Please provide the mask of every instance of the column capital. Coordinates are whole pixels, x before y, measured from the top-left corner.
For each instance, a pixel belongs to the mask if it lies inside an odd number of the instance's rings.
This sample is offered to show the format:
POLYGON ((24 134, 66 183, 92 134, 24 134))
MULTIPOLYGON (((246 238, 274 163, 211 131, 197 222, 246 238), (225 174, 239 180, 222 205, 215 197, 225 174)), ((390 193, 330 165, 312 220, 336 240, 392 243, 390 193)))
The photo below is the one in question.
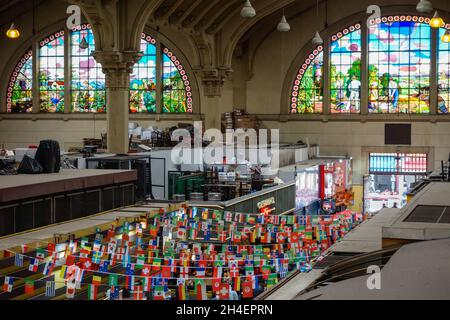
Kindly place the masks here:
POLYGON ((142 57, 142 52, 128 51, 123 52, 115 51, 95 51, 93 55, 96 61, 101 64, 103 73, 105 74, 107 88, 111 90, 129 89, 130 75, 133 71, 133 67, 142 57))
POLYGON ((221 91, 226 79, 234 72, 231 68, 220 67, 222 68, 209 67, 205 67, 198 71, 200 72, 202 78, 202 82, 204 86, 204 95, 208 97, 216 97, 221 96, 221 91))

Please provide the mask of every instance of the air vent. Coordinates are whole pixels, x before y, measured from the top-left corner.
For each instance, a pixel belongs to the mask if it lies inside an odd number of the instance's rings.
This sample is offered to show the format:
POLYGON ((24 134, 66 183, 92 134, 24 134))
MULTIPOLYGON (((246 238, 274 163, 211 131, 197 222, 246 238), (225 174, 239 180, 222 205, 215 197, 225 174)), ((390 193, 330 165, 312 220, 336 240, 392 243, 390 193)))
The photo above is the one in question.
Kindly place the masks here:
POLYGON ((427 223, 450 223, 450 207, 442 206, 432 206, 418 205, 404 221, 404 222, 427 223))

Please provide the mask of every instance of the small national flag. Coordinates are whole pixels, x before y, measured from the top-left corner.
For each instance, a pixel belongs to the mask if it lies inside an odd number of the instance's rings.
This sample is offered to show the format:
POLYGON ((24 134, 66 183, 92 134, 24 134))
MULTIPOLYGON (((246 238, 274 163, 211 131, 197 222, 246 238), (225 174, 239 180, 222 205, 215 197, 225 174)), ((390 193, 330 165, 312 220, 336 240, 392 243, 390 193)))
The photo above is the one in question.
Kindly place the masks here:
POLYGON ((91 300, 96 300, 97 298, 97 285, 93 284, 89 284, 88 287, 88 299, 91 300))
POLYGON ((29 271, 36 272, 38 271, 39 261, 37 258, 36 259, 32 259, 29 266, 29 271))
POLYGON ((26 279, 25 282, 25 294, 33 294, 34 292, 34 280, 28 279, 26 279))
POLYGON ((6 276, 4 280, 3 291, 6 292, 12 292, 14 280, 12 277, 6 276))
POLYGON ((109 286, 117 286, 118 284, 118 275, 112 274, 109 275, 109 280, 108 282, 109 286))
POLYGON ((37 248, 36 253, 36 258, 39 259, 45 259, 46 255, 46 253, 45 249, 39 248, 37 248))
POLYGON ((118 300, 119 298, 119 296, 120 290, 118 286, 111 286, 110 291, 110 300, 118 300))
POLYGON ((143 287, 141 286, 135 286, 133 296, 134 300, 143 300, 143 287))
POLYGON ((22 254, 18 254, 18 252, 15 256, 15 266, 23 267, 23 263, 24 259, 22 254))
POLYGON ((242 283, 242 294, 243 298, 253 298, 253 285, 252 281, 246 281, 242 283))
POLYGON ((55 282, 53 281, 46 281, 46 287, 45 296, 48 297, 54 297, 55 295, 55 282))
POLYGON ((54 265, 53 261, 47 261, 44 268, 43 273, 43 275, 47 275, 46 276, 50 275, 53 271, 55 264, 54 265))
POLYGON ((196 296, 198 301, 200 301, 207 300, 206 289, 206 285, 204 281, 200 279, 196 279, 195 282, 196 296))
POLYGON ((186 300, 186 293, 185 280, 183 279, 177 279, 177 284, 178 294, 179 300, 186 300))
POLYGON ((95 285, 101 285, 102 280, 101 276, 93 276, 92 279, 92 284, 95 285))
POLYGON ((75 292, 76 288, 75 283, 69 282, 68 282, 66 286, 66 297, 69 299, 71 299, 75 297, 75 292))
POLYGON ((224 283, 220 285, 220 288, 218 292, 218 296, 219 300, 229 300, 229 284, 224 283))
POLYGON ((165 300, 164 295, 164 288, 161 286, 155 286, 154 288, 154 292, 153 296, 154 300, 165 300))

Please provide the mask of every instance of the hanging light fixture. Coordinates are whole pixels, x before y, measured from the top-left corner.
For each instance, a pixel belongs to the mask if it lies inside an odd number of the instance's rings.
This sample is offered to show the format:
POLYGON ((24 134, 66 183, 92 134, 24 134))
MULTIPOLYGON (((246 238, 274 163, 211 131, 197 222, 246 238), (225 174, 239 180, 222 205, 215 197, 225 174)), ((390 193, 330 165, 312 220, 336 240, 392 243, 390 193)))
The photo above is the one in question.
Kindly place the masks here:
POLYGON ((246 0, 245 4, 240 13, 240 15, 244 18, 253 18, 256 14, 256 12, 251 3, 250 0, 246 0))
POLYGON ((289 23, 288 23, 284 13, 284 8, 283 11, 283 15, 281 20, 277 27, 277 30, 280 32, 289 32, 291 28, 290 27, 289 23))
POLYGON ((20 33, 18 29, 17 28, 14 23, 12 23, 10 28, 8 29, 6 33, 7 37, 12 39, 16 39, 20 37, 20 33))
POLYGON ((316 46, 321 45, 323 44, 323 40, 322 37, 321 37, 319 32, 317 31, 315 35, 312 40, 312 43, 316 46))
POLYGON ((83 50, 84 50, 88 49, 89 45, 87 41, 85 36, 84 35, 79 45, 79 48, 83 50))
POLYGON ((433 7, 432 3, 428 0, 420 0, 416 7, 416 10, 421 13, 429 13, 433 12, 433 7))
POLYGON ((450 30, 447 29, 443 36, 441 38, 442 42, 446 43, 450 43, 450 30))
MULTIPOLYGON (((315 46, 318 46, 323 44, 324 43, 323 39, 320 34, 317 30, 312 40, 312 44, 315 46)), ((325 28, 329 27, 328 26, 327 16, 328 12, 328 2, 326 2, 326 6, 325 9, 326 13, 325 18, 325 28)), ((319 0, 317 0, 317 19, 319 16, 319 0)))
POLYGON ((445 22, 443 20, 439 15, 437 9, 433 17, 430 21, 429 25, 433 28, 440 28, 445 26, 445 22))

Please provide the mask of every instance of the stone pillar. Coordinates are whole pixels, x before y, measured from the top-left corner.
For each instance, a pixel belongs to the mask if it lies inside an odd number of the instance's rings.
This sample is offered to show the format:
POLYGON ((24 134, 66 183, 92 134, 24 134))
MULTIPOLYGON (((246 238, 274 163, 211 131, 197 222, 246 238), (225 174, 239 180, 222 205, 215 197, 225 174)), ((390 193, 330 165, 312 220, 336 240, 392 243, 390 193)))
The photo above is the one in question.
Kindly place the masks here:
POLYGON ((222 112, 221 104, 222 88, 226 79, 232 74, 232 70, 227 68, 222 68, 218 69, 214 68, 206 68, 202 70, 203 76, 203 80, 204 94, 207 98, 207 104, 204 112, 205 114, 205 130, 212 128, 221 130, 222 112))
POLYGON ((141 58, 142 54, 137 52, 106 52, 102 51, 94 53, 94 57, 101 65, 106 78, 106 93, 107 115, 107 138, 108 152, 116 154, 126 154, 129 150, 129 136, 128 132, 129 110, 130 75, 133 69, 133 65, 141 58))
POLYGON ((204 83, 205 96, 207 97, 207 105, 205 109, 205 130, 213 128, 221 130, 221 89, 223 85, 223 81, 215 80, 205 80, 204 83))

